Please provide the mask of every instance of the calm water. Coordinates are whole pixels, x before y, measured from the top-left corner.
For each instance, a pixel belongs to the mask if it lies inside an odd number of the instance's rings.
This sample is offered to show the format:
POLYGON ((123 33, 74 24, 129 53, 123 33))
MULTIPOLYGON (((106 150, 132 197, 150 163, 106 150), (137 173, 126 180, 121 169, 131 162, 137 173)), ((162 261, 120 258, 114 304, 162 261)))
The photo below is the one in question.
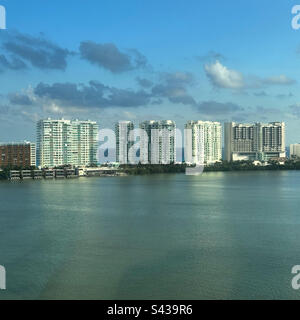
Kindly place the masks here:
POLYGON ((78 180, 8 182, 0 182, 0 264, 7 268, 7 291, 0 291, 0 299, 61 299, 221 299, 300 298, 300 291, 294 291, 291 287, 291 267, 300 263, 300 172, 258 172, 254 173, 208 173, 198 177, 180 175, 164 175, 131 177, 85 178, 78 180))

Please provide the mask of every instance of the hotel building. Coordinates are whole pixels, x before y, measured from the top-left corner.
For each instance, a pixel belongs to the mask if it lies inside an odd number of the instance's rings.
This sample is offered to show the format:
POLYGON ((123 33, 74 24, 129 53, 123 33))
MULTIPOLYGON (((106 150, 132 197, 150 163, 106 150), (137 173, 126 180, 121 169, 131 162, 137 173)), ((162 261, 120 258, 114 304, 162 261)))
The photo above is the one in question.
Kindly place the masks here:
POLYGON ((11 167, 16 166, 25 168, 26 167, 36 166, 36 144, 28 142, 23 143, 16 143, 4 144, 0 144, 0 167, 4 168, 5 167, 11 167))
POLYGON ((222 127, 219 122, 203 121, 189 121, 185 126, 185 162, 189 163, 198 164, 211 164, 222 160, 222 127))
POLYGON ((130 133, 134 130, 134 126, 132 122, 130 121, 120 121, 115 125, 116 145, 116 161, 121 164, 135 163, 134 162, 134 160, 130 158, 129 149, 133 146, 134 142, 133 141, 129 141, 130 139, 130 133))
POLYGON ((225 160, 229 161, 250 160, 254 160, 267 161, 273 158, 281 158, 286 156, 285 147, 285 122, 273 122, 266 124, 262 123, 248 124, 241 124, 233 122, 225 123, 225 160))
POLYGON ((48 120, 40 120, 37 124, 37 162, 38 166, 51 168, 64 165, 80 166, 84 166, 97 163, 98 133, 98 126, 96 122, 90 121, 81 121, 77 120, 73 121, 64 119, 58 120, 46 119, 48 120))
POLYGON ((176 123, 170 120, 160 121, 152 121, 146 121, 140 124, 140 128, 142 131, 140 139, 140 157, 141 163, 146 164, 168 164, 176 162, 176 123))

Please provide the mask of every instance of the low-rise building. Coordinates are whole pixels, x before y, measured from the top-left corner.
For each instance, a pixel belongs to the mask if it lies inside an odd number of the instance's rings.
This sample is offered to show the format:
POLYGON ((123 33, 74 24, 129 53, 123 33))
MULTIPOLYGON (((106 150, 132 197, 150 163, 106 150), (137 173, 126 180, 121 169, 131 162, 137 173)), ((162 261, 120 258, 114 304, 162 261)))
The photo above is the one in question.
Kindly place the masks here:
POLYGON ((21 143, 8 143, 0 144, 0 167, 4 168, 5 167, 16 167, 14 166, 23 167, 27 167, 36 166, 36 147, 34 143, 28 142, 21 143))
POLYGON ((20 172, 21 171, 15 170, 11 170, 9 175, 9 179, 12 180, 17 180, 21 179, 20 172))
POLYGON ((55 178, 55 171, 52 169, 44 169, 43 171, 43 175, 45 179, 51 179, 55 178))
POLYGON ((54 170, 55 174, 55 178, 65 178, 65 170, 63 169, 56 169, 54 170))
POLYGON ((33 170, 32 173, 33 178, 36 179, 42 179, 43 177, 43 171, 41 170, 33 170))
POLYGON ((65 172, 66 178, 75 178, 80 177, 76 174, 76 170, 74 169, 65 169, 65 172))
POLYGON ((24 179, 32 179, 32 171, 30 170, 21 170, 21 178, 24 179))

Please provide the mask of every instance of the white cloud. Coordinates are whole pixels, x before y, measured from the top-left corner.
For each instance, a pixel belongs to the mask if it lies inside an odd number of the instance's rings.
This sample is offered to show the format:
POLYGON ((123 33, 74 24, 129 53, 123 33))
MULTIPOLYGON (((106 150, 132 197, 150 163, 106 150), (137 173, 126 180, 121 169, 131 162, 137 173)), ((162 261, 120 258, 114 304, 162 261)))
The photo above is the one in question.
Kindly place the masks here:
POLYGON ((231 89, 235 90, 248 89, 253 89, 264 88, 268 86, 275 85, 292 85, 296 83, 296 80, 290 78, 283 74, 264 78, 256 76, 245 76, 240 72, 229 68, 223 65, 217 60, 215 63, 207 64, 204 67, 207 76, 215 87, 231 89))
POLYGON ((55 114, 63 114, 65 113, 64 109, 59 106, 55 103, 51 103, 53 102, 49 103, 48 105, 44 104, 43 108, 44 112, 47 112, 55 114))
POLYGON ((211 64, 207 64, 204 66, 207 77, 210 79, 214 86, 222 88, 237 89, 241 89, 245 87, 244 79, 242 74, 240 72, 230 69, 225 66, 224 66, 217 60, 216 62, 211 64))

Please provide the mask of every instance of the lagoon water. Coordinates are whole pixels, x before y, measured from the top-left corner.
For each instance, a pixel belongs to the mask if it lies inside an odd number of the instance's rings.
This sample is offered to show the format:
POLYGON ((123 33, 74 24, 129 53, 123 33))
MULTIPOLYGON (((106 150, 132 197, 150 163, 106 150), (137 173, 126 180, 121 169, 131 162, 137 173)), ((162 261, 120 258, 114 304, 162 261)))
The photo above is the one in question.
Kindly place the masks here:
POLYGON ((291 270, 294 265, 300 265, 300 171, 248 172, 206 173, 199 177, 187 176, 183 174, 124 177, 84 178, 76 180, 0 182, 0 265, 5 266, 7 273, 7 291, 0 290, 0 299, 300 299, 300 292, 291 288, 291 270))

